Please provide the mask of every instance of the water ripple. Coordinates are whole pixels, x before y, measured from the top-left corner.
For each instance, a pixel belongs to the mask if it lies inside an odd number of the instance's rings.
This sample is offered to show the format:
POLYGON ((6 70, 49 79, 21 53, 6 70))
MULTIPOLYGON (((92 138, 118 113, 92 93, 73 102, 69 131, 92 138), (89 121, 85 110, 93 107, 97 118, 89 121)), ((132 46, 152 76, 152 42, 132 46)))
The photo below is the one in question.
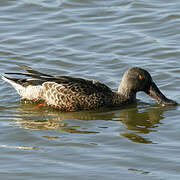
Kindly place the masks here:
MULTIPOLYGON (((25 64, 45 73, 83 77, 101 81, 116 90, 123 74, 129 67, 139 66, 148 70, 159 87, 167 96, 180 102, 180 86, 179 69, 180 65, 179 56, 180 39, 179 30, 180 4, 177 0, 171 1, 153 0, 148 2, 144 0, 124 0, 120 1, 92 0, 35 0, 8 0, 0 2, 0 70, 2 74, 8 71, 20 71, 16 63, 25 64)), ((138 104, 121 109, 113 110, 109 109, 100 111, 89 112, 64 113, 44 108, 38 108, 32 104, 20 104, 19 98, 14 89, 4 82, 0 80, 0 129, 1 175, 3 179, 38 179, 61 179, 85 179, 116 179, 120 176, 125 179, 176 179, 179 175, 179 107, 160 107, 151 99, 143 93, 138 93, 138 104)))

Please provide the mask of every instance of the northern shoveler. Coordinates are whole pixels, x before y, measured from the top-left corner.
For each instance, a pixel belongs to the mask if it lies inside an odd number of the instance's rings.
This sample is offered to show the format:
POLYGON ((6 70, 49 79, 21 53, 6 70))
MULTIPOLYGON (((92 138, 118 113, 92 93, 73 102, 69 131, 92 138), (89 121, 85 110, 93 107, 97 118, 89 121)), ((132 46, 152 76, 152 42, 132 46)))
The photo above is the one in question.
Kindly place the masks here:
POLYGON ((12 85, 16 89, 18 93, 22 98, 22 100, 31 101, 38 103, 42 103, 49 106, 65 111, 92 110, 97 109, 101 107, 115 107, 131 103, 135 101, 137 92, 142 91, 146 93, 150 96, 157 100, 159 104, 163 105, 174 105, 178 103, 165 97, 158 88, 152 79, 151 75, 145 70, 137 67, 134 67, 126 71, 123 76, 122 80, 118 89, 118 91, 114 91, 104 84, 98 81, 86 79, 67 76, 62 76, 50 75, 39 72, 29 67, 22 65, 18 65, 22 68, 28 72, 24 73, 5 73, 7 74, 24 75, 31 78, 13 78, 2 75, 2 79, 6 81, 12 85))

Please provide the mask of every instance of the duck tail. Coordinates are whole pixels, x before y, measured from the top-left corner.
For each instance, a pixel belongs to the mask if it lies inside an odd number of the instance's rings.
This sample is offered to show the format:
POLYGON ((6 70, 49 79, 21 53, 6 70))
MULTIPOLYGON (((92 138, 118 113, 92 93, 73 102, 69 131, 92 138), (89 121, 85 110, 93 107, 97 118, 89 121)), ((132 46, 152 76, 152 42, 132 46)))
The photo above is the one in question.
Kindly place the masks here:
POLYGON ((15 88, 18 93, 18 94, 22 94, 20 92, 24 91, 25 87, 24 87, 20 84, 18 82, 19 79, 15 78, 11 78, 4 75, 0 74, 2 79, 10 84, 15 88))

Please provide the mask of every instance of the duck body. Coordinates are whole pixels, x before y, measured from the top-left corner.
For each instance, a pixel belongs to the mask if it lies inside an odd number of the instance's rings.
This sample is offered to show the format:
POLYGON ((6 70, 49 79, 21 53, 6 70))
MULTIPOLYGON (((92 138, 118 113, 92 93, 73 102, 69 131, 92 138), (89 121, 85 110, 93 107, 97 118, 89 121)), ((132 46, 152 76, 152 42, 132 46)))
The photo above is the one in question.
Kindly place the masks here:
POLYGON ((97 81, 87 79, 70 77, 71 76, 61 76, 49 75, 36 71, 29 67, 22 65, 18 65, 22 68, 28 72, 26 73, 5 73, 10 74, 22 75, 30 78, 11 78, 6 76, 2 76, 2 79, 6 81, 12 85, 16 89, 18 93, 22 98, 23 101, 31 101, 37 103, 42 103, 48 106, 59 109, 62 111, 70 111, 89 110, 93 110, 97 109, 101 107, 115 107, 131 103, 136 100, 136 93, 139 91, 143 91, 145 92, 157 100, 160 99, 158 102, 162 104, 175 104, 175 101, 170 100, 165 97, 154 84, 151 77, 149 73, 143 69, 135 67, 130 69, 126 71, 119 86, 118 91, 114 91, 104 84, 97 81), (156 92, 152 96, 150 93, 151 88, 153 83, 156 92), (155 97, 157 91, 161 97, 155 97))

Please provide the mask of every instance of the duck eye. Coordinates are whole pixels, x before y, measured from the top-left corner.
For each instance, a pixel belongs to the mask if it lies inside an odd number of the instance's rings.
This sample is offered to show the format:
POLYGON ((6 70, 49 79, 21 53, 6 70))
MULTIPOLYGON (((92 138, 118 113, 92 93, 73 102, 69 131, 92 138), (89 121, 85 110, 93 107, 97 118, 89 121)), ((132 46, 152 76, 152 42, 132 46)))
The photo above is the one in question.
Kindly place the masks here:
POLYGON ((139 79, 142 80, 144 79, 144 76, 143 75, 139 75, 139 79))

